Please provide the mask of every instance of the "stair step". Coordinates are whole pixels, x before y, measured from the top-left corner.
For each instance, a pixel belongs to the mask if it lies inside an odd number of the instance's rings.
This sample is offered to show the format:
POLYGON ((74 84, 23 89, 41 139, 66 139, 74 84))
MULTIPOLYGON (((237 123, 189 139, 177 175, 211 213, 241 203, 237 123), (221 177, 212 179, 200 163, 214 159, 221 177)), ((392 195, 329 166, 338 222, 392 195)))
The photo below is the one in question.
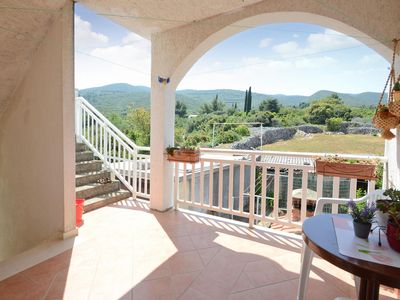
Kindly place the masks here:
POLYGON ((82 152, 87 150, 88 149, 86 145, 83 143, 76 143, 75 146, 76 152, 82 152))
POLYGON ((94 155, 92 151, 83 151, 81 152, 76 152, 76 162, 90 161, 94 159, 94 155))
POLYGON ((75 176, 76 182, 76 187, 82 186, 85 185, 92 183, 96 183, 99 179, 106 178, 110 179, 111 178, 111 174, 109 171, 101 170, 103 171, 88 172, 86 173, 78 174, 75 176))
POLYGON ((122 189, 117 191, 101 195, 85 200, 84 207, 84 211, 85 213, 93 210, 98 208, 106 206, 112 203, 114 203, 127 198, 131 197, 131 193, 129 191, 123 190, 122 189))
POLYGON ((120 189, 120 182, 118 181, 114 181, 109 183, 104 184, 98 183, 93 183, 82 186, 76 188, 76 198, 80 198, 87 199, 91 198, 107 193, 109 193, 117 191, 120 189))
POLYGON ((102 161, 96 160, 91 160, 93 161, 88 161, 80 162, 76 163, 76 174, 80 174, 89 172, 100 171, 102 168, 102 161))

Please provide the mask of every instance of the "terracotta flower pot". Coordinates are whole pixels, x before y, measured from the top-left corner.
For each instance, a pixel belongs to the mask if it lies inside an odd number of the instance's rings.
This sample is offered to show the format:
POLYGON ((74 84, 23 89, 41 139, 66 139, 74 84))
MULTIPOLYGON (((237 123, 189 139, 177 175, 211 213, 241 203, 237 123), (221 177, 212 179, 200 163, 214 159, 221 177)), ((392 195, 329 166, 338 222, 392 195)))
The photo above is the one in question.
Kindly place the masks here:
POLYGON ((191 163, 195 163, 199 162, 200 158, 200 152, 199 150, 179 149, 175 149, 172 154, 168 154, 168 159, 169 161, 182 162, 191 163))
POLYGON ((375 170, 376 166, 372 164, 353 164, 338 162, 332 162, 321 160, 316 160, 316 173, 328 176, 332 176, 370 180, 375 179, 375 170))
POLYGON ((395 224, 389 221, 387 227, 387 239, 389 244, 392 249, 398 252, 400 252, 400 228, 395 224))
POLYGON ((371 228, 372 224, 370 223, 365 223, 357 222, 354 220, 353 219, 353 224, 355 236, 356 236, 363 239, 367 239, 369 235, 371 228))

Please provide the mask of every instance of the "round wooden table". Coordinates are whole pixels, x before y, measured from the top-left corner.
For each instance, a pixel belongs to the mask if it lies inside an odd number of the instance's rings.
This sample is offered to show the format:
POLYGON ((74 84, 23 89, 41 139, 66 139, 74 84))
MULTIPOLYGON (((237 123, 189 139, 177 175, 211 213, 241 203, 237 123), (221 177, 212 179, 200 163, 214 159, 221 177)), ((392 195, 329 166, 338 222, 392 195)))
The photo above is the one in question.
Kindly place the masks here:
MULTIPOLYGON (((336 237, 331 214, 321 214, 308 219, 303 224, 302 231, 305 244, 316 254, 336 266, 357 276, 361 279, 358 299, 379 299, 379 285, 382 284, 396 288, 400 288, 400 268, 393 267, 358 259, 345 256, 339 253, 336 237)), ((350 219, 351 215, 335 215, 350 219)), ((386 238, 384 234, 382 238, 386 238)))

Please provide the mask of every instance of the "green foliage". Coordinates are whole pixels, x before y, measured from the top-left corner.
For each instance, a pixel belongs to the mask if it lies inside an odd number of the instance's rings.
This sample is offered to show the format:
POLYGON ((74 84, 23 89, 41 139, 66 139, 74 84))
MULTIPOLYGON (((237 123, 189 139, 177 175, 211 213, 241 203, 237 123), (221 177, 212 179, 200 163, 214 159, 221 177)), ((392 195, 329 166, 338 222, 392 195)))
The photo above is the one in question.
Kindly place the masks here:
POLYGON ((187 108, 186 104, 181 101, 177 100, 176 102, 175 109, 175 114, 180 117, 186 117, 187 113, 187 108))
POLYGON ((245 95, 244 111, 247 115, 251 110, 252 104, 252 96, 251 87, 250 85, 248 92, 247 89, 245 95))
POLYGON ((202 145, 206 145, 209 141, 209 136, 206 132, 202 131, 197 131, 190 134, 186 137, 186 144, 196 146, 202 145))
POLYGON ((259 108, 260 111, 268 111, 276 113, 278 113, 280 109, 280 106, 278 101, 276 98, 272 98, 270 99, 264 100, 260 103, 259 108))
POLYGON ((306 123, 304 119, 305 119, 305 111, 306 110, 292 107, 284 107, 282 108, 281 108, 278 114, 276 114, 274 118, 279 122, 281 126, 287 127, 291 127, 301 125, 306 123))
POLYGON ((343 122, 343 119, 338 117, 334 117, 326 120, 327 129, 328 131, 337 132, 341 130, 341 126, 343 122))
POLYGON ((240 125, 238 126, 233 130, 242 137, 244 136, 248 136, 250 135, 250 131, 248 127, 245 125, 240 125))
POLYGON ((225 131, 219 134, 217 138, 217 141, 219 144, 232 143, 236 141, 240 140, 240 135, 234 131, 232 130, 227 130, 229 131, 225 131))
POLYGON ((308 116, 307 118, 310 123, 315 124, 325 124, 327 119, 338 117, 344 120, 349 121, 351 120, 352 116, 351 108, 345 105, 341 99, 336 96, 338 95, 333 95, 329 97, 312 103, 308 110, 308 116))
POLYGON ((394 84, 393 89, 395 91, 400 91, 400 81, 398 81, 394 84))
POLYGON ((217 113, 219 112, 220 113, 224 111, 225 105, 226 104, 219 100, 218 99, 218 94, 217 94, 211 103, 204 103, 200 108, 200 114, 204 114, 217 113))
POLYGON ((356 198, 361 198, 365 196, 367 192, 365 189, 359 188, 356 190, 356 198))
POLYGON ((150 146, 150 113, 147 109, 143 108, 133 109, 135 108, 129 108, 126 118, 128 135, 136 143, 141 146, 150 146))

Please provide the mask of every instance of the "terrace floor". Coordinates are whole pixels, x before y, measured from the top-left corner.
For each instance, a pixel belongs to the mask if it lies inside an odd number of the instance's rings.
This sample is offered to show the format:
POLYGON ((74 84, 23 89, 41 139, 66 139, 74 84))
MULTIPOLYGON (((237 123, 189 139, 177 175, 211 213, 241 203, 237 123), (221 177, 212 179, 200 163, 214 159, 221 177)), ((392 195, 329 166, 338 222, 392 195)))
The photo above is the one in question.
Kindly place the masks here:
MULTIPOLYGON (((0 282, 0 299, 75 299, 192 299, 295 299, 296 295, 300 265, 301 240, 299 236, 272 230, 248 229, 247 225, 215 217, 184 211, 170 211, 163 213, 150 211, 146 202, 127 200, 97 210, 84 215, 85 223, 80 229, 79 236, 75 239, 73 248, 16 275, 0 282)), ((316 257, 312 269, 309 290, 309 299, 333 299, 338 296, 345 296, 355 298, 355 291, 351 275, 316 257)), ((382 299, 396 299, 389 290, 381 289, 382 299)))

